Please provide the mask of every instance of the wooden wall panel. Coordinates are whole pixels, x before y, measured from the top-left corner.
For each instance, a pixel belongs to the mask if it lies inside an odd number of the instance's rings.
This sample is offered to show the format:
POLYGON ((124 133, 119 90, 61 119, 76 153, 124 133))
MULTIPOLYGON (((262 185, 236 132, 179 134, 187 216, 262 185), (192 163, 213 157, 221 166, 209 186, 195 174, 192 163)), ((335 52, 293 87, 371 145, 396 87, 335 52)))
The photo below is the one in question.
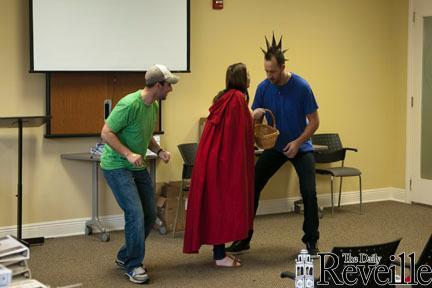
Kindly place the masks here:
POLYGON ((52 73, 50 81, 50 99, 52 120, 50 124, 51 134, 99 134, 104 122, 104 109, 103 105, 105 99, 111 99, 113 90, 108 87, 110 87, 107 73, 52 73))
POLYGON ((123 97, 128 94, 140 89, 144 88, 145 82, 145 73, 144 72, 140 73, 113 73, 111 77, 113 82, 113 108, 117 102, 123 97))
MULTIPOLYGON (((144 87, 145 83, 145 72, 132 72, 128 73, 118 72, 56 72, 48 74, 47 99, 47 114, 52 116, 50 123, 47 127, 46 137, 66 137, 95 136, 99 135, 104 122, 104 101, 109 98, 112 102, 112 108, 123 97, 128 94, 144 87)), ((155 128, 155 133, 162 133, 161 124, 161 113, 160 111, 158 122, 155 128)))

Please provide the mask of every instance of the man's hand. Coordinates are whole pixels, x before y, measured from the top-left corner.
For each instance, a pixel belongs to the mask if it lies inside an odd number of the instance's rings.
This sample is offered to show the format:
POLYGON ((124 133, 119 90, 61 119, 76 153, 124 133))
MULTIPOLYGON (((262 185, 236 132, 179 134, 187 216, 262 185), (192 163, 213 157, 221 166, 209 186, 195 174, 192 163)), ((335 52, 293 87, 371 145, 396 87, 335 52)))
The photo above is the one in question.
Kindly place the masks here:
POLYGON ((128 162, 132 164, 137 167, 139 167, 143 166, 143 159, 141 155, 140 154, 130 153, 127 156, 127 158, 128 162))
POLYGON ((171 154, 170 153, 170 152, 163 150, 159 153, 158 157, 159 156, 165 163, 168 163, 170 159, 171 154))
POLYGON ((289 142, 284 148, 283 150, 285 155, 289 158, 294 158, 298 152, 300 145, 296 140, 289 142))
POLYGON ((261 108, 258 108, 252 111, 253 120, 254 119, 256 121, 261 121, 264 116, 266 112, 265 109, 261 108))

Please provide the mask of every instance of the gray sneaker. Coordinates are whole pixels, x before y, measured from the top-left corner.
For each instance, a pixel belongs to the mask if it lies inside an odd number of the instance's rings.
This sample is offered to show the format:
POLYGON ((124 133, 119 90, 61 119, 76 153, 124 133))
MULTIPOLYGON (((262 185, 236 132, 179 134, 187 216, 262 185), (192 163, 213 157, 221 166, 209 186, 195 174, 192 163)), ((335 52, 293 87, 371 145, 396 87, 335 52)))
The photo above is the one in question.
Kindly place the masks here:
POLYGON ((124 270, 125 270, 125 265, 124 261, 121 260, 117 258, 115 261, 115 264, 120 268, 124 270))
MULTIPOLYGON (((125 262, 117 258, 115 261, 115 264, 120 268, 124 270, 126 270, 125 262)), ((145 271, 147 272, 147 268, 144 266, 142 266, 145 271)))
POLYGON ((145 284, 149 283, 150 279, 149 275, 148 275, 146 270, 142 267, 141 266, 134 268, 130 273, 126 272, 125 274, 129 279, 131 282, 139 284, 145 284))

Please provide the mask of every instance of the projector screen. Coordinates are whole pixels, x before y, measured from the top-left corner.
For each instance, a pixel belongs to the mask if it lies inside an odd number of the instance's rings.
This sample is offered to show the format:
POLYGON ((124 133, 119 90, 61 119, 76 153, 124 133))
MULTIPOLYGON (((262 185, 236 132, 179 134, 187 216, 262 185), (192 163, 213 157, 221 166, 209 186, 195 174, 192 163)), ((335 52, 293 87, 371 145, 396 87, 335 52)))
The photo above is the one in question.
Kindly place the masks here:
POLYGON ((180 72, 189 70, 189 0, 30 0, 30 38, 31 72, 71 71, 144 71, 152 64, 165 64, 170 70, 180 72))

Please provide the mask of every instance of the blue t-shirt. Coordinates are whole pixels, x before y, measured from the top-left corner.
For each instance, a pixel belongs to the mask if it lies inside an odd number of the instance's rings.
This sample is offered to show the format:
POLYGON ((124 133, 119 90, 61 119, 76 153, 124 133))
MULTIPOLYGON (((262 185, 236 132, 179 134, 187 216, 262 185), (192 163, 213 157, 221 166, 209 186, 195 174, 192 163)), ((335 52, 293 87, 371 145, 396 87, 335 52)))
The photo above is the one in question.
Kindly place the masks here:
MULTIPOLYGON (((276 122, 276 127, 280 132, 274 149, 282 152, 284 147, 290 142, 299 137, 304 131, 307 124, 307 120, 306 115, 315 112, 318 108, 313 92, 307 81, 298 75, 293 73, 288 82, 282 86, 278 86, 273 84, 267 79, 263 81, 258 85, 252 108, 252 109, 263 108, 271 110, 275 116, 276 122)), ((299 152, 307 152, 313 150, 310 139, 300 146, 299 152)), ((266 118, 270 124, 272 120, 270 116, 267 112, 266 118)))

